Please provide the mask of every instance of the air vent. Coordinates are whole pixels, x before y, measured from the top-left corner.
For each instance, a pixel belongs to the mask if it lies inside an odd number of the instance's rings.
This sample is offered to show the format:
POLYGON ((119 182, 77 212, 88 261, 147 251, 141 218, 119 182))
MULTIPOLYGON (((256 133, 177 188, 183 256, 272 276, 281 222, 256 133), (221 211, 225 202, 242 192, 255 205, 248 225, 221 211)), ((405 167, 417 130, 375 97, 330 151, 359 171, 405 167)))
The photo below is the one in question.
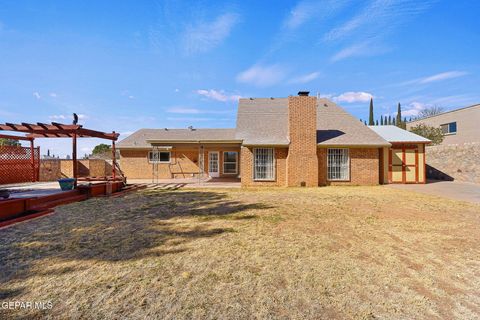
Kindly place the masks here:
POLYGON ((298 94, 298 96, 309 96, 309 91, 299 91, 298 94))

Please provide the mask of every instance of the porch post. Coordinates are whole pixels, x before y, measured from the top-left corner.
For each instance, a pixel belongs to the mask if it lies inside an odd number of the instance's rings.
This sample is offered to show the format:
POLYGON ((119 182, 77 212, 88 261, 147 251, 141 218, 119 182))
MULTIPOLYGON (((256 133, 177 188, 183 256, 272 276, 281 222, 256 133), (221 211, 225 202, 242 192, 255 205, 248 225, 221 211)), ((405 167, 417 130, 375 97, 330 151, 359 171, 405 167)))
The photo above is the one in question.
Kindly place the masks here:
POLYGON ((77 144, 77 135, 75 131, 72 136, 72 152, 73 170, 73 178, 75 179, 74 184, 74 188, 78 187, 77 186, 77 144))
MULTIPOLYGON (((112 140, 112 176, 114 181, 116 181, 116 153, 115 144, 115 140, 112 140)), ((115 134, 115 131, 113 131, 113 134, 115 134)))
POLYGON ((31 139, 30 140, 30 147, 31 157, 32 175, 32 182, 35 182, 36 180, 35 160, 35 155, 34 142, 33 138, 31 139))

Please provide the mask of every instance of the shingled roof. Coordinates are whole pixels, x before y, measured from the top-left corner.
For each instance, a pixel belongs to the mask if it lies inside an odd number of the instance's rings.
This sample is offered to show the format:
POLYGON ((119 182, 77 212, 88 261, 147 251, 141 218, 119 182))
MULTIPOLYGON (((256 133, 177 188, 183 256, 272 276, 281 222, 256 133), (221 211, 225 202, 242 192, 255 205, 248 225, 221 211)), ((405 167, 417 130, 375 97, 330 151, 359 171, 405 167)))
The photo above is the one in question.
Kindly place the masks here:
MULTIPOLYGON (((243 141, 244 145, 289 145, 288 132, 288 98, 253 98, 251 99, 240 99, 237 117, 237 125, 236 138, 243 141)), ((317 103, 317 142, 319 145, 332 146, 389 146, 389 143, 362 123, 349 113, 328 99, 320 98, 317 103)))
POLYGON ((140 129, 117 144, 117 147, 122 148, 150 148, 152 143, 173 143, 198 142, 196 141, 205 142, 235 142, 235 129, 192 129, 194 130, 186 129, 140 129))
MULTIPOLYGON (((150 148, 152 143, 204 142, 234 142, 246 145, 288 146, 290 142, 288 136, 288 98, 251 98, 239 100, 236 129, 141 129, 118 143, 118 148, 150 148)), ((390 146, 389 142, 384 139, 349 113, 328 99, 320 98, 317 104, 317 145, 328 146, 390 146)))

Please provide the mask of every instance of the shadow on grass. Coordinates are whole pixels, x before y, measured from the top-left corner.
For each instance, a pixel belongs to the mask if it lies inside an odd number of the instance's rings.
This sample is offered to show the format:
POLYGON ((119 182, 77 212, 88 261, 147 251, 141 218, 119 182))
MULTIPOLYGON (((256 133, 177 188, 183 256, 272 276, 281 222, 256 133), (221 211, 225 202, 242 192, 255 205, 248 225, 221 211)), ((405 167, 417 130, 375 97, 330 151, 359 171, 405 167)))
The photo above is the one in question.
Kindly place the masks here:
POLYGON ((115 261, 135 260, 150 256, 156 257, 168 254, 176 254, 188 250, 185 245, 189 242, 204 238, 216 237, 226 233, 235 232, 232 227, 219 228, 210 226, 210 221, 218 219, 236 221, 255 219, 257 217, 249 210, 263 210, 271 207, 256 203, 244 203, 227 198, 226 193, 219 192, 197 191, 148 190, 118 198, 98 198, 57 208, 57 214, 17 225, 0 231, 0 282, 29 277, 33 275, 47 275, 56 276, 75 271, 80 267, 69 267, 52 270, 41 270, 38 264, 34 266, 36 261, 46 259, 58 259, 65 262, 82 260, 115 261))

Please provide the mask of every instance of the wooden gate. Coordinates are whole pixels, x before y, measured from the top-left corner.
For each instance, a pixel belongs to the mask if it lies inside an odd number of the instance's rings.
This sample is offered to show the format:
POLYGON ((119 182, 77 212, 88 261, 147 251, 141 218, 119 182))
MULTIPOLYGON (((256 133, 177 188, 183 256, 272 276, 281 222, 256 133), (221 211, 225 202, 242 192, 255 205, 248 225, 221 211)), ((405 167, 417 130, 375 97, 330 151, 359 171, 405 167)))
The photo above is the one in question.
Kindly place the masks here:
POLYGON ((419 183, 419 170, 418 149, 415 147, 404 147, 399 148, 393 147, 389 150, 389 183, 419 183))
POLYGON ((0 146, 0 184, 6 184, 38 181, 39 175, 40 151, 39 147, 35 148, 12 146, 0 146), (33 150, 33 156, 31 155, 33 150))

